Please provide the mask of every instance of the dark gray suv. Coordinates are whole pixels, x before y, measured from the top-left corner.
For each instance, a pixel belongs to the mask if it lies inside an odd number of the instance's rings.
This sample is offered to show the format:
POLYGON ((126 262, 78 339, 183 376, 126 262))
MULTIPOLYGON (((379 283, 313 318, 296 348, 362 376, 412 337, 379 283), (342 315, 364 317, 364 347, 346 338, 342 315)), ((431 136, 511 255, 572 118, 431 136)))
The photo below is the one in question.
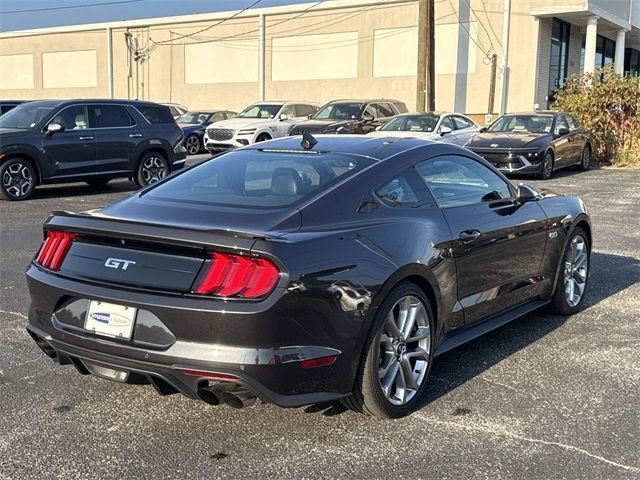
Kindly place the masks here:
POLYGON ((153 183, 185 165, 186 152, 182 144, 182 131, 176 124, 168 107, 149 102, 122 100, 57 100, 37 101, 21 104, 0 118, 0 198, 8 200, 21 200, 29 198, 37 185, 83 181, 93 186, 103 186, 111 179, 120 177, 131 178, 141 187, 153 183))

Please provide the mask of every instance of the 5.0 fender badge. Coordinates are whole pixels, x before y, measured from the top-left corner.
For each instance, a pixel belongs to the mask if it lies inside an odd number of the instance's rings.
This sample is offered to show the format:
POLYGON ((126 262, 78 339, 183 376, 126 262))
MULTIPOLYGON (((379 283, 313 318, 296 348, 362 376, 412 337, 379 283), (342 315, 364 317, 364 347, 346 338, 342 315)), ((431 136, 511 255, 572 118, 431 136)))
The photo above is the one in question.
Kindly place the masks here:
POLYGON ((557 237, 558 236, 558 232, 556 231, 551 231, 550 233, 549 231, 549 235, 548 233, 550 239, 553 239, 557 237))

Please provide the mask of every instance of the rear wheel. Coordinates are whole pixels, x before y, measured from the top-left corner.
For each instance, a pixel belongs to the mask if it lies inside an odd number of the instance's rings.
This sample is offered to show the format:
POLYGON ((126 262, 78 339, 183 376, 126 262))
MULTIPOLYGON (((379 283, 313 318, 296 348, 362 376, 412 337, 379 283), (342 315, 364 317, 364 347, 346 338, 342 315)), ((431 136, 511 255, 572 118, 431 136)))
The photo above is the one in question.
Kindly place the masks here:
POLYGON ((396 418, 410 414, 418 403, 426 385, 426 381, 431 367, 434 320, 430 305, 422 290, 414 284, 406 282, 398 285, 392 290, 377 311, 370 334, 367 340, 352 395, 343 400, 344 404, 353 410, 383 418, 396 418))
POLYGON ((588 281, 590 257, 590 246, 585 232, 579 227, 574 230, 566 247, 561 261, 560 272, 552 299, 551 307, 554 313, 565 315, 570 315, 578 312, 581 308, 584 298, 588 281))
POLYGON ((541 165, 541 170, 538 175, 540 179, 545 180, 551 178, 554 168, 554 157, 552 152, 548 151, 545 155, 542 166, 541 165))
POLYGON ((591 154, 591 149, 589 145, 587 144, 584 148, 582 152, 581 159, 580 163, 576 165, 576 168, 582 171, 584 171, 588 170, 590 162, 591 154))
POLYGON ((149 152, 143 155, 139 163, 135 179, 137 184, 142 187, 155 183, 161 180, 169 174, 169 166, 167 161, 164 156, 156 152, 149 152))
POLYGON ((14 158, 6 161, 0 165, 0 198, 7 200, 14 201, 25 200, 32 196, 36 182, 36 174, 34 169, 28 161, 20 158, 14 158))
POLYGON ((201 151, 202 147, 200 140, 196 134, 191 134, 186 138, 185 143, 185 147, 189 155, 195 155, 201 151))

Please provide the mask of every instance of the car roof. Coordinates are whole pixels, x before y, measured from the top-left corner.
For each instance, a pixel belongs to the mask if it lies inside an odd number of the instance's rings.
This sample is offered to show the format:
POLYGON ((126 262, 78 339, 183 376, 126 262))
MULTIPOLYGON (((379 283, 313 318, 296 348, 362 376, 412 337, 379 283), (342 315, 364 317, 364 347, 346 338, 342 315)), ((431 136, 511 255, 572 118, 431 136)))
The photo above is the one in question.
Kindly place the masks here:
POLYGON ((327 104, 340 103, 365 103, 378 102, 382 102, 403 103, 398 100, 390 98, 370 98, 368 99, 338 99, 327 102, 327 104))
POLYGON ((93 98, 78 98, 76 99, 50 99, 30 101, 29 103, 36 104, 34 105, 59 106, 68 104, 83 103, 113 104, 139 105, 158 106, 165 106, 167 105, 141 100, 117 99, 93 98))
POLYGON ((404 151, 420 146, 431 144, 437 145, 441 143, 420 138, 376 137, 360 135, 338 134, 331 135, 319 135, 315 137, 318 142, 311 150, 304 150, 301 146, 301 136, 294 136, 284 137, 244 147, 243 151, 248 149, 269 152, 281 152, 307 154, 311 151, 327 153, 350 154, 364 156, 381 161, 404 151))
POLYGON ((564 114, 566 113, 562 112, 547 110, 540 110, 538 111, 515 112, 505 114, 505 116, 515 116, 519 115, 536 116, 547 116, 552 115, 564 114))

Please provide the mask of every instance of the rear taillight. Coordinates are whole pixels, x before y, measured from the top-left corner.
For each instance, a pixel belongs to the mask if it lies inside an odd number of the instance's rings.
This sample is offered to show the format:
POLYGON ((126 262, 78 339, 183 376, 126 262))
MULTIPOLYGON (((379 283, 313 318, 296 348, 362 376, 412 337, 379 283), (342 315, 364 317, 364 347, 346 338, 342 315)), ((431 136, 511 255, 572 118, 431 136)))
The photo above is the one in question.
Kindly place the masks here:
POLYGON ((279 270, 271 261, 261 258, 256 258, 224 253, 211 253, 206 269, 199 282, 194 289, 193 293, 205 295, 213 295, 223 297, 258 298, 263 296, 270 292, 276 285, 279 277, 279 270))
POLYGON ((51 270, 58 271, 70 247, 77 235, 66 232, 51 231, 47 232, 47 236, 35 260, 36 263, 51 270))

